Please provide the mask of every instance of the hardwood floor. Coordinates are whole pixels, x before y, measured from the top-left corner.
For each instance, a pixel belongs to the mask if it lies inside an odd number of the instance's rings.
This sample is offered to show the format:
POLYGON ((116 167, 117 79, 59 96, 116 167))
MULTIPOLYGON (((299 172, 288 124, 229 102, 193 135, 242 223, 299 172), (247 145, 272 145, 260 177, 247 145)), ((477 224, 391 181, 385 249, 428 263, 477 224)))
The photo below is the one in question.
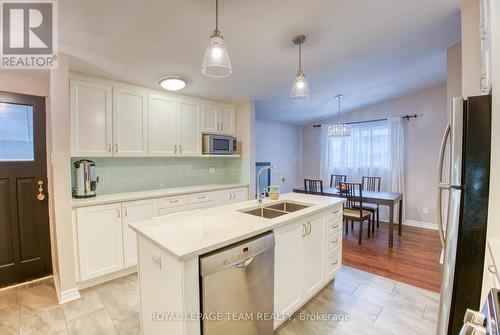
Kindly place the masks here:
POLYGON ((343 254, 343 264, 401 282, 436 292, 440 292, 441 274, 442 268, 439 263, 441 248, 438 232, 433 230, 407 226, 403 226, 403 235, 398 237, 396 225, 395 230, 394 249, 387 248, 388 238, 388 225, 381 222, 379 229, 375 229, 375 235, 368 239, 364 230, 362 245, 358 245, 358 235, 359 223, 354 225, 354 232, 349 228, 349 233, 346 237, 344 229, 343 254))

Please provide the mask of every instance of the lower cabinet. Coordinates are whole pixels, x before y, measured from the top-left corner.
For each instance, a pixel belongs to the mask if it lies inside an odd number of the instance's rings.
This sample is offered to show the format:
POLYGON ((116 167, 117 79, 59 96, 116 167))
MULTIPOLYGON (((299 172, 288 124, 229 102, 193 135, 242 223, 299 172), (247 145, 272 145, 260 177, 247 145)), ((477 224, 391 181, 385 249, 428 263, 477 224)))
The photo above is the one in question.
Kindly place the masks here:
MULTIPOLYGON (((285 225, 274 230, 275 236, 275 272, 274 311, 277 316, 275 323, 276 327, 295 312, 324 286, 331 280, 340 267, 341 261, 341 239, 335 234, 329 234, 328 229, 331 225, 331 210, 303 220, 285 225), (334 245, 331 240, 335 241, 334 245)), ((334 212, 341 216, 342 211, 335 208, 334 212)), ((340 222, 337 230, 341 233, 341 220, 334 223, 340 222)))
MULTIPOLYGON (((75 259, 78 263, 78 269, 76 275, 78 281, 84 281, 92 279, 137 265, 137 237, 135 232, 128 227, 130 223, 152 219, 154 217, 189 210, 216 206, 220 205, 217 200, 219 191, 160 198, 78 208, 74 212, 73 216, 75 231, 74 237, 75 249, 75 259)), ((224 190, 229 203, 247 200, 248 188, 224 190)))
POLYGON ((233 189, 217 191, 214 196, 215 206, 220 206, 232 203, 240 202, 249 200, 248 199, 248 189, 246 188, 241 188, 237 189, 233 189))
POLYGON ((123 215, 122 223, 123 227, 123 242, 124 268, 137 265, 137 235, 134 231, 130 229, 128 225, 135 222, 152 219, 153 217, 158 216, 158 200, 148 200, 122 203, 123 215))
POLYGON ((123 242, 122 233, 121 204, 112 204, 80 208, 76 210, 78 242, 78 247, 80 275, 80 280, 87 280, 123 269, 123 242))

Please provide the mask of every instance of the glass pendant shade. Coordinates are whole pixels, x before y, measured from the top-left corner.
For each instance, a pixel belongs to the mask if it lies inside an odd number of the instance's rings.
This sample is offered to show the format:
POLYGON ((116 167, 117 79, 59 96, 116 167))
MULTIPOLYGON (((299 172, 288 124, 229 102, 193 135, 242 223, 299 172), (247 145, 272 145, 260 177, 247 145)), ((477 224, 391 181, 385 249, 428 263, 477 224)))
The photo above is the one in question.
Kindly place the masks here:
POLYGON ((222 37, 215 32, 210 39, 209 44, 205 52, 202 64, 201 71, 203 74, 209 77, 222 78, 230 76, 232 73, 232 68, 228 53, 226 48, 222 37))
POLYGON ((309 86, 307 81, 303 73, 299 72, 296 76, 292 87, 290 96, 292 99, 301 101, 310 99, 309 98, 309 86))

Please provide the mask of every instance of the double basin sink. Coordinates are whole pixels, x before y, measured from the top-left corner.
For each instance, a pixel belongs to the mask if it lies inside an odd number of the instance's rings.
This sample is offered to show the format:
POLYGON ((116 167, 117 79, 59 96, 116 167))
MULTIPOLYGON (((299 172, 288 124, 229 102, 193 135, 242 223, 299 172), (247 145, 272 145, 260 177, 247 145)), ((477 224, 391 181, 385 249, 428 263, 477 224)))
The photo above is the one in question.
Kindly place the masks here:
POLYGON ((241 211, 246 214, 252 215, 264 218, 271 219, 278 217, 304 209, 310 207, 311 205, 295 203, 295 202, 284 201, 279 203, 271 204, 264 206, 248 210, 241 211))

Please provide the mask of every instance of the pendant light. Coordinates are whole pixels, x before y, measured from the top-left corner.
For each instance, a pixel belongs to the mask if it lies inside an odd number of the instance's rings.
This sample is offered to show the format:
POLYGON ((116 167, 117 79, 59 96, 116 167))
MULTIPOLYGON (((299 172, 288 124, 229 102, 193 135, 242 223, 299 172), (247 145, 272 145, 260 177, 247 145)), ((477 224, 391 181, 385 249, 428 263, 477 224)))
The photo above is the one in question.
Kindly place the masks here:
POLYGON ((298 35, 293 38, 293 43, 299 47, 298 69, 292 88, 291 92, 290 97, 295 100, 309 100, 309 86, 302 69, 302 44, 304 44, 306 37, 305 35, 298 35))
MULTIPOLYGON (((351 126, 347 124, 343 123, 336 123, 334 124, 329 126, 328 129, 328 135, 334 137, 346 137, 350 136, 351 130, 351 126)), ((340 94, 335 96, 338 101, 338 115, 340 119, 341 113, 341 98, 344 96, 340 94)))
POLYGON ((208 46, 205 52, 201 68, 201 71, 205 76, 219 78, 229 77, 232 73, 232 66, 221 33, 218 28, 219 19, 218 16, 218 0, 216 0, 216 23, 215 28, 210 37, 208 46))

